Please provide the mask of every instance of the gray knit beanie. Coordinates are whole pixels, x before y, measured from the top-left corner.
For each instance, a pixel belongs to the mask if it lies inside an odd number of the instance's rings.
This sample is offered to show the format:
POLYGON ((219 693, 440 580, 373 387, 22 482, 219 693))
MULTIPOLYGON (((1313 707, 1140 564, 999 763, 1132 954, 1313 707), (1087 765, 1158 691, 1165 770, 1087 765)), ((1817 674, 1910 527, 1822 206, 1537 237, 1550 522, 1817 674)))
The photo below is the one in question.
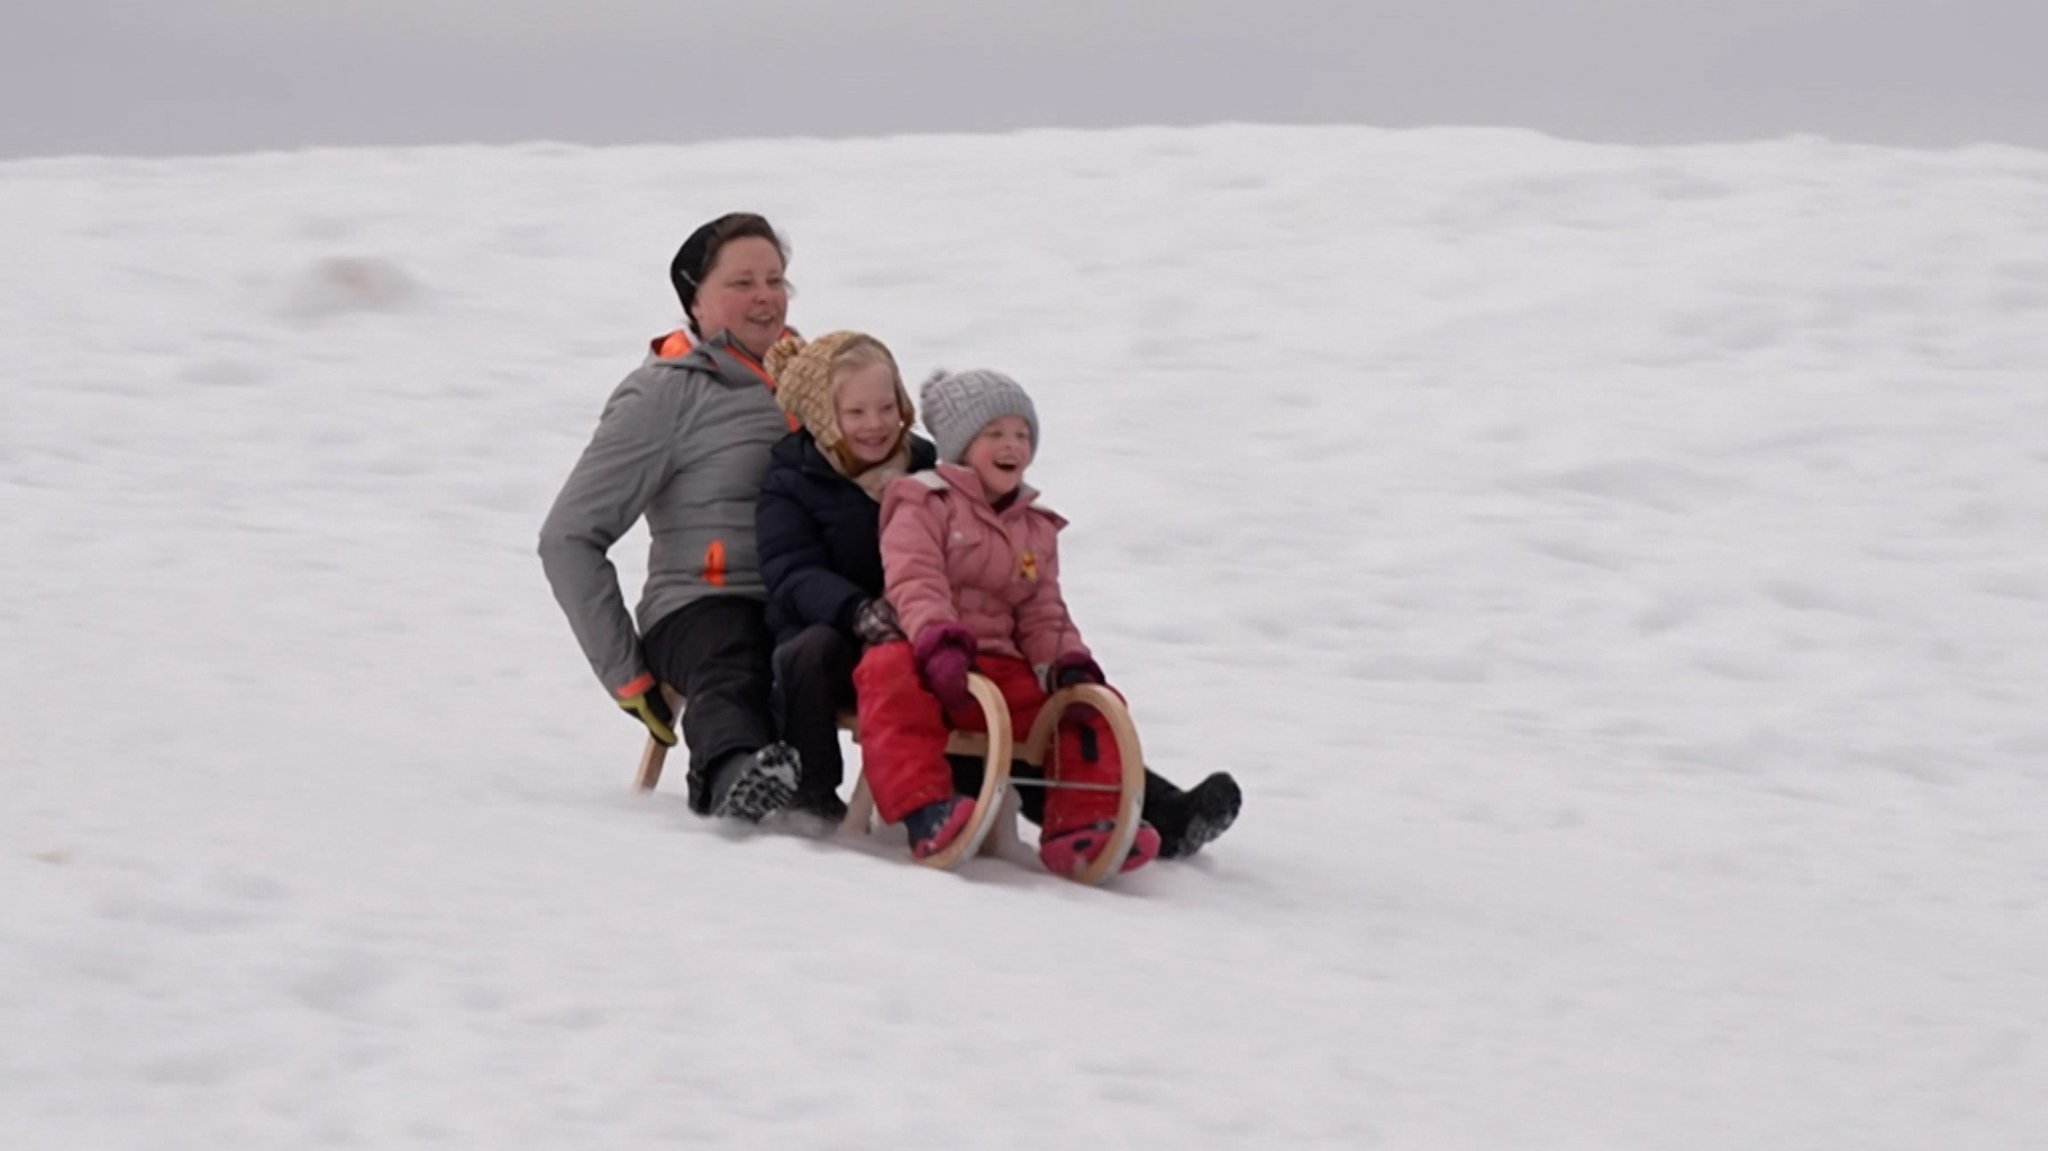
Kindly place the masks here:
POLYGON ((1034 455, 1040 444, 1040 428, 1033 403, 1022 387, 1006 375, 991 370, 981 369, 955 373, 937 371, 922 384, 918 406, 942 460, 960 464, 970 443, 988 423, 1004 416, 1021 416, 1029 426, 1034 455))

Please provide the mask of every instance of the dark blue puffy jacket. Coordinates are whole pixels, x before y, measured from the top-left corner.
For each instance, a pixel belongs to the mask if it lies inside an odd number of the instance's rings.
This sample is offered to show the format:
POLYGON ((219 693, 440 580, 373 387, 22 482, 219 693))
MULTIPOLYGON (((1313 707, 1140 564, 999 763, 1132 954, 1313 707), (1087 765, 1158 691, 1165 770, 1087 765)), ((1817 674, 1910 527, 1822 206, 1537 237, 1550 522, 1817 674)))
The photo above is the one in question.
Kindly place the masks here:
MULTIPOLYGON (((808 431, 796 431, 781 440, 772 448, 770 465, 757 506, 757 541, 760 567, 769 595, 768 622, 781 643, 811 624, 832 624, 852 638, 853 618, 863 600, 883 595, 884 578, 879 539, 880 504, 853 480, 831 467, 808 431)), ((936 450, 930 442, 913 434, 910 438, 911 471, 928 470, 936 465, 936 450)))

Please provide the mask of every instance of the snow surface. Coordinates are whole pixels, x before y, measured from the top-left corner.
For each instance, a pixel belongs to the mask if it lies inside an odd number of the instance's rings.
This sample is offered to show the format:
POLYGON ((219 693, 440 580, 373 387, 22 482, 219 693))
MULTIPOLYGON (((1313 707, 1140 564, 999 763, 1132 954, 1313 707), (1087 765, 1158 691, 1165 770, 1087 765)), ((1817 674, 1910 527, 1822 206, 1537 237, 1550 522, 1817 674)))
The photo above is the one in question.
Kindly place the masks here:
MULTIPOLYGON (((0 164, 0 652, 0 1145, 42 1149, 548 1147, 2019 1148, 2048 1138, 2048 154, 1997 147, 1910 153, 1808 139, 1670 150, 1569 144, 1515 131, 1216 128, 619 149, 451 148, 0 164), (1047 437, 1033 478, 1073 521, 1062 557, 1078 620, 1134 706, 1153 764, 1184 783, 1229 768, 1247 788, 1245 820, 1207 854, 1092 891, 994 859, 948 875, 909 866, 897 846, 738 831, 689 816, 677 788, 630 794, 637 730, 604 700, 547 590, 533 549, 539 521, 613 385, 673 317, 665 262, 696 221, 739 206, 766 211, 794 240, 797 325, 881 333, 916 377, 935 365, 1003 367, 1035 390, 1047 437)), ((639 539, 615 553, 637 590, 639 539)))

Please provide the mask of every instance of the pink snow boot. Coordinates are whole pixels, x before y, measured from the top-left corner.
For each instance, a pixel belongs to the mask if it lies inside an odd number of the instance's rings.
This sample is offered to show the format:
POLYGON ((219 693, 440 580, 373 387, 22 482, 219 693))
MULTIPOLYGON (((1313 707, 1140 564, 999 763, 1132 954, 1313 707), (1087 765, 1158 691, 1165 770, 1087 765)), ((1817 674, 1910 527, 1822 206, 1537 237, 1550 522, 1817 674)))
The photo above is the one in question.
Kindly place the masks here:
MULTIPOLYGON (((1101 821, 1042 839, 1040 845, 1040 857, 1046 868, 1055 874, 1071 877, 1098 859, 1108 843, 1114 825, 1113 821, 1101 821)), ((1158 855, 1161 842, 1159 834, 1149 823, 1141 823, 1119 870, 1126 872, 1134 871, 1148 863, 1158 855)))
POLYGON ((910 813, 903 821, 909 837, 913 858, 925 859, 943 850, 954 842, 971 822, 975 809, 975 801, 963 796, 957 796, 925 805, 910 813))

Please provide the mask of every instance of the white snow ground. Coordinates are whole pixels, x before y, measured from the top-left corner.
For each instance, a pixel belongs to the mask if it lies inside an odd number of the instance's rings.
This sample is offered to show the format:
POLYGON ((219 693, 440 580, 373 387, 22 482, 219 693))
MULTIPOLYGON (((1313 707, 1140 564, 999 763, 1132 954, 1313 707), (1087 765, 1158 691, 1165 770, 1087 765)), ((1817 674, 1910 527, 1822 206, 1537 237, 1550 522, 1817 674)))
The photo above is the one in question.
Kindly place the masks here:
POLYGON ((1203 1147, 2004 1149, 2048 1143, 2048 156, 1992 147, 1931 154, 1791 140, 1675 150, 1577 145, 1515 132, 1217 128, 595 150, 548 146, 0 163, 0 883, 0 1143, 11 1149, 1203 1147), (935 365, 1004 367, 1036 391, 1046 428, 1035 480, 1072 520, 1064 562, 1078 619, 1135 708, 1153 763, 1183 782, 1228 767, 1249 793, 1244 822, 1205 856, 1091 891, 993 859, 940 875, 868 846, 722 828, 628 789, 638 730, 606 703, 547 592, 533 548, 538 523, 612 386, 674 315, 664 266, 689 226, 737 206, 766 211, 794 240, 799 327, 872 329, 919 375, 935 365))

